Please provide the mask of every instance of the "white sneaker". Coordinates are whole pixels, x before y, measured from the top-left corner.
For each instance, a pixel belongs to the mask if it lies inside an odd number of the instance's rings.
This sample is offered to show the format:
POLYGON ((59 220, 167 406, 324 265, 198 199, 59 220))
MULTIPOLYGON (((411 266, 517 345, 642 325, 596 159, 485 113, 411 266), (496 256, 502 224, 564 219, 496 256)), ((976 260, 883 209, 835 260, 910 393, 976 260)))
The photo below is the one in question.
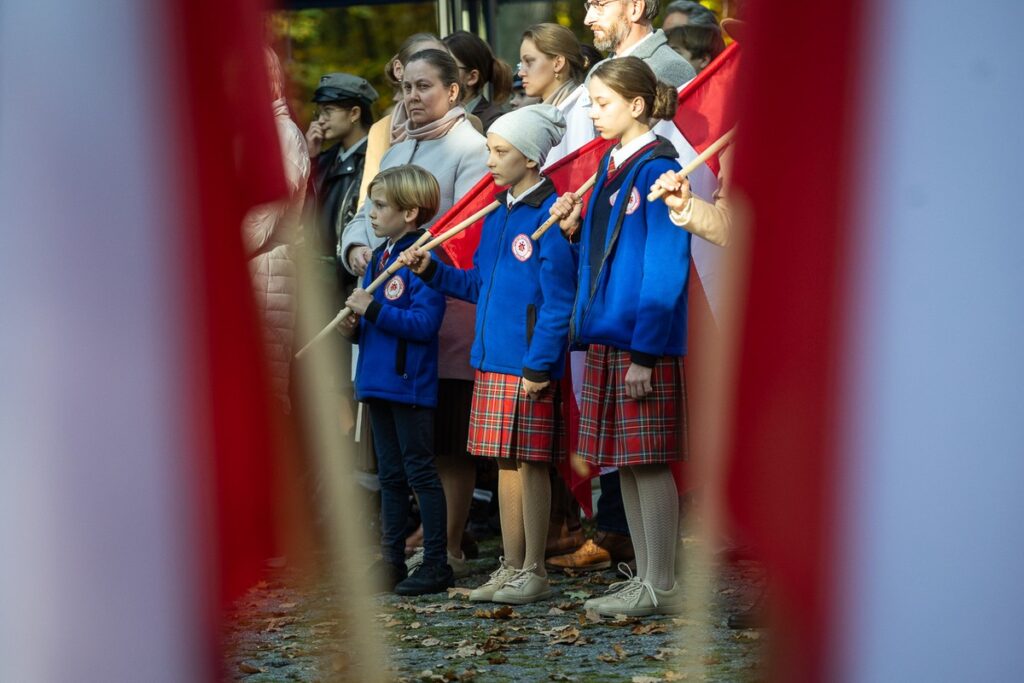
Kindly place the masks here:
POLYGON ((618 565, 618 571, 628 578, 624 581, 617 582, 611 584, 603 595, 597 596, 589 599, 584 602, 583 607, 585 611, 596 611, 600 603, 616 595, 621 591, 631 586, 635 582, 640 580, 636 577, 634 577, 628 564, 622 561, 618 565))
POLYGON ((546 577, 541 577, 534 573, 536 569, 536 563, 519 571, 492 595, 493 602, 499 603, 521 605, 548 599, 552 594, 549 583, 546 577))
POLYGON ((682 611, 684 606, 683 600, 682 589, 678 582, 675 582, 672 588, 668 590, 653 589, 657 598, 657 607, 658 613, 663 615, 676 614, 682 611))
POLYGON ((490 576, 487 582, 472 591, 469 596, 469 600, 475 602, 489 602, 493 600, 494 594, 504 586, 510 580, 515 577, 518 571, 510 565, 506 563, 503 556, 499 560, 499 566, 490 576))
MULTIPOLYGON (((454 578, 458 579, 468 576, 471 572, 468 562, 463 552, 462 558, 458 558, 454 556, 448 550, 447 554, 448 564, 452 567, 454 578)), ((406 560, 406 570, 410 574, 424 562, 424 547, 418 547, 412 556, 406 560)))
POLYGON ((634 616, 647 616, 658 614, 658 597, 653 586, 649 582, 636 578, 632 578, 623 589, 599 603, 595 611, 600 615, 612 617, 617 615, 634 616))

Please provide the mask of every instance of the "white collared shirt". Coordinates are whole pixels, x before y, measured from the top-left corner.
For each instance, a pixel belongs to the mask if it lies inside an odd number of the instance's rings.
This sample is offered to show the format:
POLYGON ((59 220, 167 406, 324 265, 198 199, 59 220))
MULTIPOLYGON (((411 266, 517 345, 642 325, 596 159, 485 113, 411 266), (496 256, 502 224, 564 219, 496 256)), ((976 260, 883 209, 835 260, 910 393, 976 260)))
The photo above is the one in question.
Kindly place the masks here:
POLYGON ((543 184, 545 178, 541 178, 537 183, 525 190, 519 197, 513 196, 511 188, 507 191, 507 207, 510 209, 524 198, 543 184))
POLYGON ((620 167, 634 154, 640 149, 656 140, 656 134, 652 131, 648 131, 633 140, 625 146, 618 146, 611 152, 611 157, 615 164, 616 168, 620 167))
POLYGON ((341 163, 345 161, 354 151, 368 139, 368 136, 364 136, 364 137, 346 149, 338 155, 336 163, 341 163))

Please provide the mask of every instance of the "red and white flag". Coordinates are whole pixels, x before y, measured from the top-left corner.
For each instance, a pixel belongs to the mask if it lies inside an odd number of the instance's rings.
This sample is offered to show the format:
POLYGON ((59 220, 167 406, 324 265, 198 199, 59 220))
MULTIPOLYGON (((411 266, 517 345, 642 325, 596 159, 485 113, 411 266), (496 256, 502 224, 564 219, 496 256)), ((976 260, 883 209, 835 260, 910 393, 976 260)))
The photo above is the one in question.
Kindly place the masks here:
POLYGON ((750 39, 745 41, 743 124, 736 150, 736 189, 751 214, 747 275, 742 304, 728 497, 735 527, 768 565, 775 681, 1016 681, 1024 664, 1017 623, 1024 601, 1024 556, 1018 544, 1024 530, 1024 364, 1020 349, 1024 328, 1023 205, 1015 164, 1024 154, 1024 107, 1018 66, 1024 59, 1024 45, 1017 35, 1024 13, 1019 3, 987 3, 981 21, 956 22, 956 44, 982 46, 970 56, 956 57, 947 49, 951 6, 915 1, 904 3, 750 3, 750 39))
POLYGON ((0 196, 5 218, 5 245, 0 251, 0 376, 0 450, 5 462, 0 484, 0 542, 6 559, 0 570, 0 679, 7 681, 125 680, 192 681, 217 679, 216 618, 221 602, 248 584, 271 552, 268 398, 258 329, 239 228, 245 209, 285 193, 279 148, 269 105, 259 8, 249 0, 63 3, 52 0, 9 0, 0 5, 0 196))

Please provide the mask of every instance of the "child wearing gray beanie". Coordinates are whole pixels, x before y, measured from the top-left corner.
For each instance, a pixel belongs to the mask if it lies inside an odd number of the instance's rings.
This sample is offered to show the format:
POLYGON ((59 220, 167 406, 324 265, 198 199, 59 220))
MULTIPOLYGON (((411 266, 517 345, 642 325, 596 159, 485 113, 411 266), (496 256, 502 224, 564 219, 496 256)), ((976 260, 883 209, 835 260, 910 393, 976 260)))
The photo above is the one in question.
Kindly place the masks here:
POLYGON ((500 136, 521 152, 529 159, 536 162, 538 167, 542 167, 549 150, 560 142, 565 132, 566 124, 561 111, 552 105, 536 104, 521 108, 501 116, 488 128, 488 133, 500 136))

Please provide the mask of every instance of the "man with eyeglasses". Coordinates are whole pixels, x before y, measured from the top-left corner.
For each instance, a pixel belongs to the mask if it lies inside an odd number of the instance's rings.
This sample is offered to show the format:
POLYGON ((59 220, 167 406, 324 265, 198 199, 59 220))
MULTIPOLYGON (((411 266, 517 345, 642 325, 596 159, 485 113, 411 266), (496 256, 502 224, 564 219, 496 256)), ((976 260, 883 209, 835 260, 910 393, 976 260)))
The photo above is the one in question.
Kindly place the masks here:
POLYGON ((590 0, 584 4, 587 10, 585 24, 594 32, 594 44, 599 50, 610 53, 609 57, 637 56, 646 63, 660 80, 676 88, 696 76, 692 66, 669 46, 663 31, 654 29, 653 21, 659 14, 659 0, 590 0))

